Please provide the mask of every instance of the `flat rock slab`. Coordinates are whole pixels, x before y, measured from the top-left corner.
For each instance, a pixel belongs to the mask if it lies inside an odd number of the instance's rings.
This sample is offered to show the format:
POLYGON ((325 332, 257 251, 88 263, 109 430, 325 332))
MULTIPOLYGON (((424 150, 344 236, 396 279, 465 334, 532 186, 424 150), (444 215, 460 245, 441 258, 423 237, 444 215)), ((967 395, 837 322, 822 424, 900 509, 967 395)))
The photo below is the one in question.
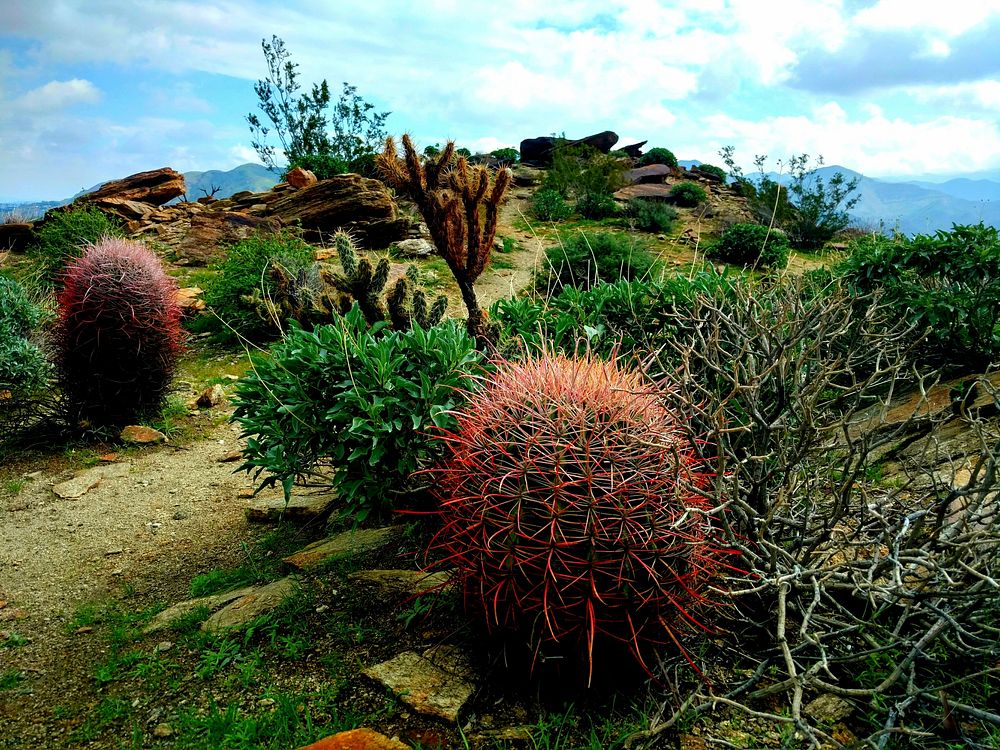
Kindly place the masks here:
POLYGON ((120 434, 120 438, 123 442, 140 445, 149 444, 157 444, 167 441, 167 437, 164 433, 149 427, 137 425, 130 425, 123 428, 120 434))
POLYGON ((389 738, 375 731, 365 728, 359 728, 329 736, 314 743, 300 748, 297 750, 410 750, 409 746, 395 739, 389 738))
POLYGON ((625 187, 614 193, 614 197, 619 200, 630 200, 636 198, 665 201, 669 202, 673 200, 670 192, 672 188, 668 185, 656 183, 642 183, 625 187))
POLYGON ((453 574, 446 572, 437 572, 431 573, 409 570, 368 570, 353 573, 349 576, 352 580, 377 586, 386 594, 403 595, 417 595, 435 592, 447 586, 451 580, 453 574))
POLYGON ((144 633, 148 634, 160 631, 170 627, 179 620, 195 610, 204 607, 213 613, 227 604, 252 593, 256 587, 245 587, 230 592, 188 600, 177 603, 153 617, 144 629, 144 633))
POLYGON ((459 713, 475 689, 475 685, 459 672, 465 671, 465 665, 453 664, 448 654, 432 660, 412 651, 402 653, 390 660, 365 669, 364 674, 380 683, 397 694, 402 701, 420 713, 442 719, 449 722, 457 722, 459 713))
POLYGON ((348 558, 384 548, 401 537, 403 530, 403 526, 392 526, 375 529, 362 529, 344 532, 313 543, 283 560, 286 565, 299 570, 306 570, 329 561, 348 558))
POLYGON ((103 480, 104 476, 101 471, 85 471, 70 479, 61 483, 57 484, 52 487, 53 492, 59 497, 63 499, 77 499, 84 496, 88 492, 99 484, 103 480))
POLYGON ((244 626, 260 616, 278 608, 297 592, 297 581, 291 577, 287 577, 261 587, 255 588, 216 612, 202 624, 201 630, 205 632, 217 632, 230 628, 244 626))
POLYGON ((261 523, 277 523, 282 520, 288 520, 304 522, 317 519, 326 515, 337 498, 335 494, 328 493, 302 496, 293 496, 286 506, 282 492, 275 497, 256 498, 247 505, 246 514, 249 521, 261 523))

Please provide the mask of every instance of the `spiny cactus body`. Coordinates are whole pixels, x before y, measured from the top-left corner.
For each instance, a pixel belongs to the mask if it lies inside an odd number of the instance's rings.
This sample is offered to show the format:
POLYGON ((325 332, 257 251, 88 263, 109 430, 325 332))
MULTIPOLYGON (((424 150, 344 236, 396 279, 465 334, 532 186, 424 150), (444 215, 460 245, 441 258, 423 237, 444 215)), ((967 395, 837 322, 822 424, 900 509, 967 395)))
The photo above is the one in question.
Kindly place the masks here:
POLYGON ((470 166, 465 156, 456 156, 455 143, 449 142, 439 154, 425 160, 417 152, 409 136, 402 137, 403 155, 398 154, 394 139, 388 138, 383 152, 375 159, 386 183, 409 195, 416 203, 429 229, 437 251, 445 259, 458 285, 468 312, 468 331, 484 346, 487 341, 485 314, 479 305, 474 283, 487 265, 498 225, 500 207, 512 181, 512 173, 506 168, 499 170, 493 177, 483 165, 470 166))
POLYGON ((63 287, 58 299, 58 362, 62 391, 73 423, 95 426, 119 426, 156 414, 162 407, 181 347, 182 335, 175 282, 165 274, 158 258, 139 242, 107 237, 86 248, 83 256, 70 262, 63 275, 63 287))
POLYGON ((638 374, 596 359, 547 356, 521 363, 503 362, 457 415, 457 427, 445 435, 449 455, 434 471, 444 524, 431 543, 430 554, 458 570, 469 606, 480 611, 492 628, 525 634, 537 653, 576 652, 591 669, 594 650, 609 638, 625 641, 642 664, 645 644, 677 640, 677 633, 697 621, 692 609, 706 602, 705 585, 724 557, 705 512, 709 506, 696 490, 707 482, 706 471, 683 442, 676 418, 638 374))

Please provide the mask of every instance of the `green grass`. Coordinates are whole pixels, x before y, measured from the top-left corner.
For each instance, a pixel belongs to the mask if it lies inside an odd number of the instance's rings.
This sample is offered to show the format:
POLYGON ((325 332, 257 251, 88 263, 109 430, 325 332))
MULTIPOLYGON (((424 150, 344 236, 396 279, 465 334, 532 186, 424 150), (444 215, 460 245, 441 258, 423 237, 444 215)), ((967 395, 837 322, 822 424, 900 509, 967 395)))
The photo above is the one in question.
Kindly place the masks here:
POLYGON ((275 580, 281 576, 281 558, 304 545, 298 529, 290 524, 284 524, 264 536, 253 546, 243 543, 244 562, 237 567, 214 569, 194 577, 190 584, 190 593, 193 598, 202 597, 233 590, 247 585, 275 580))
POLYGON ((0 642, 0 649, 10 649, 22 647, 30 643, 30 639, 26 638, 15 631, 8 631, 6 638, 0 642))
POLYGON ((8 670, 0 674, 0 691, 8 691, 17 689, 24 681, 25 677, 23 673, 17 670, 8 670))
POLYGON ((3 486, 5 491, 6 492, 11 495, 17 495, 23 490, 27 483, 25 479, 9 479, 4 482, 3 486))

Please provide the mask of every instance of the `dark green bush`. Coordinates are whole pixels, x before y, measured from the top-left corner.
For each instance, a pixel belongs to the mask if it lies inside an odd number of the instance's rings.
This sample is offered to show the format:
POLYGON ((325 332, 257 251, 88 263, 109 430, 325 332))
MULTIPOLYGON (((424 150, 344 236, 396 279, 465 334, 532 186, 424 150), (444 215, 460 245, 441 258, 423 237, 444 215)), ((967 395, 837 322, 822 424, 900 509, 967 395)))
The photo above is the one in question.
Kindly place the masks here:
POLYGON ((103 237, 124 237, 124 232, 120 222, 92 206, 84 206, 70 210, 50 213, 37 231, 37 243, 28 251, 39 268, 42 280, 51 283, 56 281, 70 259, 81 256, 83 252, 83 247, 96 242, 103 237))
POLYGON ((252 339, 274 337, 279 330, 272 321, 261 315, 255 300, 273 295, 276 290, 276 280, 269 271, 272 261, 279 262, 294 277, 313 265, 313 248, 293 233, 287 231, 273 234, 257 233, 230 247, 225 258, 215 269, 219 272, 206 286, 204 298, 208 307, 223 321, 225 331, 233 330, 240 335, 252 339))
POLYGON ((595 233, 576 233, 562 239, 561 244, 548 249, 546 255, 548 268, 539 272, 535 285, 539 290, 551 293, 567 287, 589 289, 601 281, 609 281, 640 279, 647 277, 655 260, 645 246, 630 235, 622 233, 599 232, 595 233))
POLYGON ((624 184, 625 162, 613 155, 605 154, 585 145, 557 147, 554 152, 552 164, 547 171, 542 187, 556 191, 565 198, 578 199, 588 194, 611 195, 624 184))
POLYGON ((533 194, 531 202, 531 212, 534 217, 542 221, 551 222, 565 220, 571 216, 573 210, 558 191, 550 189, 541 189, 533 194))
POLYGON ((310 332, 294 326, 286 338, 273 347, 270 357, 257 359, 251 374, 239 384, 234 418, 241 426, 246 442, 243 469, 257 476, 268 472, 261 486, 282 484, 288 496, 295 478, 326 464, 336 468, 331 481, 346 512, 356 522, 391 511, 414 471, 427 467, 439 454, 439 447, 427 431, 454 424, 449 412, 460 403, 462 389, 469 388, 480 361, 473 339, 456 322, 448 321, 427 331, 418 326, 406 331, 388 331, 382 322, 370 327, 356 305, 348 314, 310 332))
POLYGON ((490 153, 491 156, 500 161, 509 164, 516 164, 519 160, 519 153, 517 149, 510 147, 506 147, 504 148, 496 149, 490 153))
POLYGON ((681 182, 673 186, 670 192, 671 197, 677 205, 684 207, 694 207, 705 201, 707 197, 705 190, 700 186, 691 182, 681 182))
POLYGON ((700 164, 697 168, 699 172, 710 174, 716 177, 720 180, 724 182, 726 181, 727 175, 726 171, 720 167, 710 164, 700 164))
POLYGON ((709 257, 739 266, 758 268, 784 268, 787 264, 789 250, 786 237, 781 232, 758 224, 746 223, 738 223, 727 228, 720 239, 709 251, 709 257))
POLYGON ((619 215, 620 211, 617 203, 612 195, 595 193, 587 193, 579 198, 575 206, 576 212, 584 218, 595 220, 601 220, 619 215))
POLYGON ((636 228, 642 231, 654 233, 665 233, 671 231, 678 214, 674 208, 660 201, 655 201, 647 199, 634 199, 629 201, 626 213, 636 228))
POLYGON ((646 166, 656 164, 662 164, 673 168, 678 166, 678 162, 673 152, 666 148, 660 147, 653 147, 639 158, 639 166, 646 166))
POLYGON ((324 180, 350 171, 348 163, 343 159, 330 153, 305 153, 300 155, 288 164, 283 177, 294 168, 299 167, 313 172, 319 180, 324 180))
POLYGON ((997 228, 980 225, 953 226, 951 230, 907 238, 890 238, 874 235, 855 242, 849 256, 836 269, 855 292, 881 291, 884 299, 898 310, 899 315, 928 334, 926 355, 937 361, 974 369, 984 367, 1000 358, 1000 239, 997 228))

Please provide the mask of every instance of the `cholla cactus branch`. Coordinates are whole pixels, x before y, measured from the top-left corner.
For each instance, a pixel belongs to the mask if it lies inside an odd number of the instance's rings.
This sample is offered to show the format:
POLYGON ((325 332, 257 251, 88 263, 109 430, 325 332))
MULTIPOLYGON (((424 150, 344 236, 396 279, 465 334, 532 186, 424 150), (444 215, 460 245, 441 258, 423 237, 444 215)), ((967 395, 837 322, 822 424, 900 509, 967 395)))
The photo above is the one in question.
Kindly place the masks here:
POLYGON ((497 227, 499 208, 511 183, 511 175, 508 169, 500 170, 492 181, 488 170, 481 166, 471 167, 463 156, 454 161, 455 147, 450 141, 438 156, 425 161, 420 158, 409 136, 402 137, 403 155, 398 154, 395 141, 391 138, 387 139, 384 151, 376 159, 386 183, 410 196, 416 203, 429 229, 437 251, 446 261, 456 280, 468 312, 468 330, 483 347, 487 343, 484 313, 479 306, 474 284, 488 262, 497 227))

